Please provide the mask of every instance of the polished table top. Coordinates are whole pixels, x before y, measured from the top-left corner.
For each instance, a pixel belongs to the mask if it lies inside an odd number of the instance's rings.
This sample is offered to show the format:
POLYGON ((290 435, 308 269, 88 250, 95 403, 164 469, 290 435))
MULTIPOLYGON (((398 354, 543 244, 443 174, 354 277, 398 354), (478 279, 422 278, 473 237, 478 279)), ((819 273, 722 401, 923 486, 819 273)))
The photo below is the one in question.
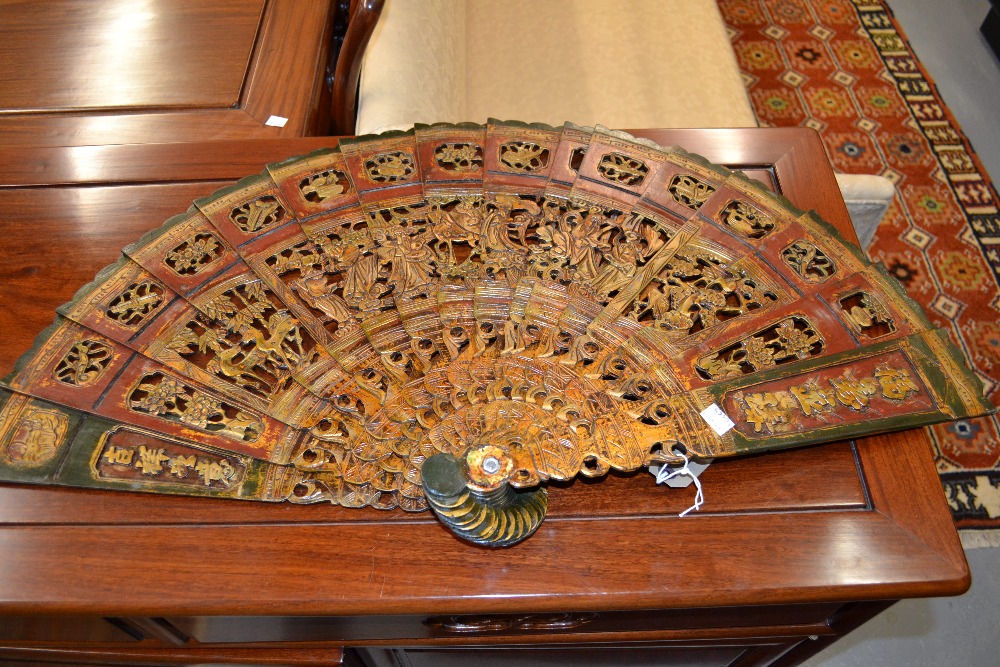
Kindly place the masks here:
POLYGON ((328 0, 144 0, 140 2, 76 2, 72 0, 38 0, 3 3, 4 40, 0 44, 0 133, 6 146, 59 146, 301 136, 326 127, 329 101, 324 94, 324 77, 332 39, 335 2, 328 0), (286 119, 283 126, 265 125, 271 115, 286 119))

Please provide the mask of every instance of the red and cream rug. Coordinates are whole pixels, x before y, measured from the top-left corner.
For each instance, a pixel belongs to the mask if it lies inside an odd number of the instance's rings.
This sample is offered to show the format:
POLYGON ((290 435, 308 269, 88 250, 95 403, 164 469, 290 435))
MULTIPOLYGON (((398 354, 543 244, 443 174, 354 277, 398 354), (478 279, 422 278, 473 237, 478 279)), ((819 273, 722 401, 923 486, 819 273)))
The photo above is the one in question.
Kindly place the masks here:
MULTIPOLYGON (((896 199, 879 228, 869 254, 886 265, 939 326, 947 328, 985 384, 989 398, 1000 403, 1000 219, 997 194, 972 149, 885 3, 880 0, 718 0, 760 126, 807 126, 820 132, 835 170, 847 173, 884 174, 897 185, 896 199)), ((959 529, 1000 529, 1000 428, 996 417, 959 421, 930 429, 945 492, 959 529)), ((964 534, 967 543, 990 541, 985 533, 964 534)))

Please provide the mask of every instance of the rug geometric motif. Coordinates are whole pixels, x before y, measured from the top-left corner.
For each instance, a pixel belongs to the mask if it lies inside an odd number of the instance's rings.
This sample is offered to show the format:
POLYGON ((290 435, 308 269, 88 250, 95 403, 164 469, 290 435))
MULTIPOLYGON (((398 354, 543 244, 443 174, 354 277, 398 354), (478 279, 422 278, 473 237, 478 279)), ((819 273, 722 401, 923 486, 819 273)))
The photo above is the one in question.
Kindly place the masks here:
MULTIPOLYGON (((938 326, 945 327, 985 384, 990 400, 1000 404, 1000 218, 997 194, 973 150, 885 4, 880 0, 718 0, 760 126, 803 126, 818 130, 836 172, 886 175, 896 184, 896 198, 880 225, 868 254, 885 265, 938 326)), ((1000 528, 1000 430, 996 416, 943 424, 929 429, 944 489, 959 529, 1000 528)))

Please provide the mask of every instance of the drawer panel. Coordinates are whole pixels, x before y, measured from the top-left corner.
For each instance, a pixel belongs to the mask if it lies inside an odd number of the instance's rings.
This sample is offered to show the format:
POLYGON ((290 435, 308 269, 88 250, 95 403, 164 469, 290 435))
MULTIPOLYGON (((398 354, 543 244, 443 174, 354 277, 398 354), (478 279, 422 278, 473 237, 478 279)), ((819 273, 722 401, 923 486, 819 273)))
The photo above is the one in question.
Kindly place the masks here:
POLYGON ((840 607, 832 603, 730 608, 705 608, 685 610, 649 610, 635 611, 413 616, 321 617, 174 617, 166 619, 176 628, 196 641, 204 643, 279 642, 444 641, 459 640, 474 644, 486 641, 559 641, 560 635, 567 641, 586 641, 588 636, 597 637, 625 633, 642 633, 652 638, 658 634, 670 638, 713 638, 815 634, 825 632, 828 618, 840 607))
POLYGON ((501 651, 485 649, 414 649, 396 650, 391 657, 395 662, 375 662, 376 667, 395 667, 402 664, 411 667, 466 667, 471 664, 480 667, 533 667, 566 666, 609 667, 622 665, 660 667, 668 666, 683 667, 721 667, 732 664, 747 652, 747 647, 733 646, 705 647, 615 647, 505 649, 501 651))
POLYGON ((26 616, 8 617, 0 616, 0 641, 53 642, 137 642, 143 635, 118 620, 94 617, 30 615, 26 616))

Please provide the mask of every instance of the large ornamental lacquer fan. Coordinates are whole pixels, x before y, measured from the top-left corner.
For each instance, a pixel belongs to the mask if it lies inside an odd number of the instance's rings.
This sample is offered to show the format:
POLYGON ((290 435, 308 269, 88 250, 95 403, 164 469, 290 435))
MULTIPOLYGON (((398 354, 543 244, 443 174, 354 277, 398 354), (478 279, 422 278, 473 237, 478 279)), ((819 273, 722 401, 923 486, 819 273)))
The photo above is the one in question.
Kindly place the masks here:
POLYGON ((829 441, 975 415, 993 410, 959 352, 884 271, 812 213, 803 213, 755 182, 675 148, 665 148, 609 130, 493 122, 482 125, 423 125, 410 132, 341 140, 338 148, 283 162, 204 199, 139 240, 64 306, 0 388, 0 480, 110 489, 419 511, 431 508, 457 536, 486 545, 510 545, 532 534, 546 513, 545 482, 776 449, 829 441))

